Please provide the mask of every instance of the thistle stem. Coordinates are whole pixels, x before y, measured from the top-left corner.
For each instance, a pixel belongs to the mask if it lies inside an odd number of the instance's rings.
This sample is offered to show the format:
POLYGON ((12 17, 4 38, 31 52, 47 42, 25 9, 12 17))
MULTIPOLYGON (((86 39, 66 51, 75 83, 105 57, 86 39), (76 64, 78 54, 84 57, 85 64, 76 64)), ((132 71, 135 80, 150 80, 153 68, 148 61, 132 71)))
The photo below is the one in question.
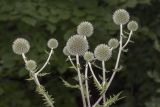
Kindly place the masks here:
MULTIPOLYGON (((37 86, 37 87, 41 88, 41 85, 38 78, 38 75, 32 71, 29 71, 31 74, 35 83, 37 86)), ((51 102, 50 100, 46 94, 44 93, 40 93, 43 95, 50 107, 54 107, 53 102, 52 104, 52 100, 51 102)), ((22 57, 25 63, 27 62, 27 58, 24 53, 23 55, 22 53, 22 57)))
POLYGON ((89 67, 95 81, 98 85, 100 88, 101 86, 101 85, 96 77, 94 73, 90 62, 88 62, 89 67))
POLYGON ((40 70, 35 73, 35 75, 38 75, 47 65, 48 64, 52 54, 53 54, 53 49, 51 49, 48 57, 46 61, 40 70))
POLYGON ((68 56, 68 58, 70 62, 76 71, 77 71, 77 69, 75 65, 72 60, 71 56, 68 56))
POLYGON ((83 88, 84 89, 83 87, 81 74, 80 71, 80 66, 79 59, 79 55, 76 55, 76 57, 77 69, 79 82, 81 94, 82 97, 83 107, 86 107, 86 102, 84 92, 83 88))
MULTIPOLYGON (((106 72, 105 66, 105 62, 103 60, 102 62, 103 74, 103 83, 102 81, 103 87, 105 86, 106 78, 105 72, 106 72)), ((105 105, 106 99, 105 94, 103 94, 103 107, 105 105)))
POLYGON ((133 31, 130 31, 129 36, 125 44, 124 44, 122 48, 124 49, 128 44, 130 40, 133 33, 133 31))
POLYGON ((88 64, 86 64, 85 69, 85 81, 86 91, 86 95, 87 99, 88 107, 91 107, 90 100, 89 90, 88 81, 88 64))
POLYGON ((113 80, 117 71, 115 70, 118 68, 121 54, 123 49, 122 47, 123 37, 122 39, 123 31, 123 27, 124 26, 120 25, 120 43, 119 50, 116 62, 115 66, 114 70, 115 68, 114 72, 113 72, 111 77, 108 83, 105 91, 102 95, 101 97, 100 95, 100 97, 92 107, 96 107, 97 103, 98 105, 99 103, 103 97, 103 96, 107 91, 113 80))

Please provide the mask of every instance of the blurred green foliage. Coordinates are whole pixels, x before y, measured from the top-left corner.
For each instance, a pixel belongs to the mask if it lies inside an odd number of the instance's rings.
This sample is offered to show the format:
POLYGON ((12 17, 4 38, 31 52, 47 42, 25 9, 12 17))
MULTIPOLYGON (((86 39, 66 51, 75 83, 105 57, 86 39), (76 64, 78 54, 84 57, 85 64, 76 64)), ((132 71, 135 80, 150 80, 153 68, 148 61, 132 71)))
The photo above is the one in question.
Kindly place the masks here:
MULTIPOLYGON (((150 100, 151 96, 158 96, 155 90, 156 90, 159 84, 155 83, 152 79, 147 76, 147 71, 159 71, 160 69, 159 62, 160 64, 160 43, 160 15, 159 11, 160 7, 160 0, 0 0, 0 107, 44 107, 40 98, 40 96, 35 93, 35 87, 33 83, 24 79, 28 79, 28 73, 24 68, 24 64, 21 57, 14 54, 11 47, 13 40, 18 37, 23 37, 27 39, 31 42, 31 51, 26 55, 30 58, 36 60, 41 67, 47 56, 46 52, 48 49, 46 44, 48 39, 52 37, 57 38, 60 44, 59 48, 55 52, 54 56, 52 57, 51 64, 46 68, 46 72, 51 72, 51 74, 41 79, 42 84, 44 85, 51 95, 55 96, 56 107, 78 107, 80 98, 80 94, 77 90, 65 88, 65 87, 60 79, 62 77, 70 82, 75 73, 67 67, 70 65, 66 63, 66 57, 62 54, 62 50, 65 45, 66 40, 72 35, 76 33, 76 26, 82 21, 86 20, 92 22, 95 28, 95 32, 93 37, 89 38, 90 46, 92 51, 97 44, 102 43, 107 43, 110 37, 118 37, 117 33, 119 29, 112 21, 112 13, 119 8, 125 8, 131 13, 132 19, 137 20, 140 25, 139 31, 135 34, 133 39, 136 43, 129 46, 129 53, 123 55, 122 58, 121 63, 124 67, 123 71, 118 74, 110 89, 110 93, 124 90, 124 95, 127 96, 124 100, 119 102, 115 107, 145 107, 145 102, 150 100)), ((111 68, 117 55, 115 54, 111 63, 108 67, 111 68)), ((93 103, 97 97, 93 95, 93 103)))

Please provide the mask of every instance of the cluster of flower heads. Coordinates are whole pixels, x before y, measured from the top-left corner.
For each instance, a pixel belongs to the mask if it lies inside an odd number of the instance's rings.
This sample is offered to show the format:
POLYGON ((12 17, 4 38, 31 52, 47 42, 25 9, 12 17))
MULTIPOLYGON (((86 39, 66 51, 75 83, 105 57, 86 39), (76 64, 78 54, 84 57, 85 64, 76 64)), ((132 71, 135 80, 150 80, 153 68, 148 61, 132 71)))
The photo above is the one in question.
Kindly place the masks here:
MULTIPOLYGON (((19 55, 26 54, 30 49, 30 45, 29 41, 23 38, 18 38, 13 42, 12 47, 14 53, 19 55)), ((37 67, 37 63, 33 60, 28 60, 26 63, 26 69, 30 71, 35 71, 37 67)), ((49 48, 53 50, 54 49, 58 47, 58 41, 56 39, 52 38, 50 40, 49 38, 47 45, 49 48)))
POLYGON ((122 25, 127 24, 127 26, 128 30, 132 31, 136 31, 138 28, 138 23, 135 21, 130 21, 129 23, 130 17, 130 16, 128 12, 124 9, 119 9, 115 11, 113 15, 113 19, 114 23, 118 25, 122 25))
MULTIPOLYGON (((77 56, 75 55, 83 56, 85 60, 89 62, 95 59, 99 60, 100 61, 106 61, 110 59, 112 55, 112 50, 116 49, 119 45, 119 41, 115 38, 111 38, 108 42, 108 44, 101 44, 96 47, 94 51, 94 55, 92 52, 88 51, 89 49, 88 40, 87 42, 87 37, 88 37, 92 36, 94 29, 93 25, 89 22, 85 21, 79 24, 77 28, 77 34, 70 37, 68 41, 67 42, 66 46, 64 47, 63 52, 66 56, 71 56, 69 55, 77 56)), ((115 11, 113 15, 113 20, 115 24, 119 25, 123 25, 128 23, 127 28, 131 31, 136 31, 138 29, 138 25, 136 21, 130 21, 129 23, 130 16, 128 12, 126 10, 122 9, 119 9, 115 11)))
POLYGON ((78 25, 77 30, 77 34, 70 37, 66 44, 66 45, 63 50, 63 53, 67 56, 74 55, 72 56, 80 55, 78 56, 83 56, 86 61, 89 62, 94 61, 92 60, 97 59, 101 61, 106 61, 110 59, 112 55, 112 50, 117 48, 119 44, 119 41, 117 39, 113 38, 108 42, 108 46, 107 44, 101 44, 96 47, 94 51, 94 53, 93 53, 87 50, 89 50, 89 45, 86 37, 88 37, 92 36, 94 29, 93 25, 89 22, 85 21, 86 22, 82 22, 78 25))

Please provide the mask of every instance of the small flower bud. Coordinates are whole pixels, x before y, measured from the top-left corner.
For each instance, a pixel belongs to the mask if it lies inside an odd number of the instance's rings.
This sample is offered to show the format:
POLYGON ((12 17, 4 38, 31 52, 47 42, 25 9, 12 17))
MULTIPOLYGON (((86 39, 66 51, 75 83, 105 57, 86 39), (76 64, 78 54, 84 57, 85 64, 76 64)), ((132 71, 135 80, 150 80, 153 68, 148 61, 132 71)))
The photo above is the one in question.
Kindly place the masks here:
POLYGON ((26 62, 26 69, 30 71, 34 71, 36 69, 37 65, 35 61, 34 60, 30 60, 26 62))
POLYGON ((90 62, 93 60, 94 60, 94 56, 92 52, 86 51, 88 52, 85 52, 84 56, 83 56, 85 60, 85 61, 90 62))
POLYGON ((50 39, 49 39, 47 44, 49 48, 54 49, 58 47, 58 41, 56 39, 52 38, 50 39))
POLYGON ((63 51, 64 55, 69 56, 70 54, 66 46, 63 48, 63 51))
POLYGON ((136 31, 138 28, 138 23, 135 21, 130 21, 127 26, 127 28, 131 31, 136 31))
POLYGON ((113 38, 109 40, 108 44, 110 48, 115 49, 119 46, 119 41, 117 39, 113 38))

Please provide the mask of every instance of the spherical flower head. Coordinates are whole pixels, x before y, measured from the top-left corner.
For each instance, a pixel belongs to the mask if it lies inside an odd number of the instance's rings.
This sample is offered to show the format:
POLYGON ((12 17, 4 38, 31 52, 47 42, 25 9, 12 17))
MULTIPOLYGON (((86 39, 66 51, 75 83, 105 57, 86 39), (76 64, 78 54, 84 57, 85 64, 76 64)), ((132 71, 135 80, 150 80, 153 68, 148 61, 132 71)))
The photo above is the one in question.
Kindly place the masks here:
POLYGON ((29 60, 25 63, 27 64, 25 65, 27 70, 32 71, 34 71, 36 69, 37 65, 35 61, 33 60, 29 60))
POLYGON ((85 61, 90 62, 93 60, 94 60, 94 54, 92 52, 86 51, 88 52, 85 52, 84 56, 83 56, 85 61))
POLYGON ((63 51, 64 55, 69 56, 70 54, 66 46, 63 48, 63 51))
POLYGON ((119 46, 119 41, 117 39, 113 38, 109 40, 108 45, 110 48, 115 49, 119 46))
POLYGON ((95 48, 94 53, 95 57, 100 61, 106 61, 110 59, 112 55, 112 52, 110 48, 108 48, 110 47, 104 44, 101 44, 99 45, 95 48))
POLYGON ((22 38, 18 38, 13 42, 12 46, 13 52, 19 55, 20 55, 24 54, 28 52, 30 48, 30 44, 29 43, 26 39, 22 38))
POLYGON ((136 31, 138 28, 138 23, 135 21, 130 21, 127 26, 127 28, 131 31, 136 31))
POLYGON ((77 33, 80 35, 87 36, 85 37, 90 37, 93 33, 94 27, 93 29, 93 25, 89 22, 86 21, 82 22, 78 25, 77 29, 77 33))
POLYGON ((84 37, 80 35, 75 35, 73 36, 68 40, 67 45, 66 44, 68 50, 70 54, 76 56, 77 55, 81 55, 79 56, 83 55, 84 55, 84 54, 88 49, 89 48, 87 39, 84 39, 84 37))
POLYGON ((130 18, 129 14, 126 10, 122 9, 119 9, 115 11, 113 15, 113 20, 115 24, 119 25, 123 24, 122 25, 126 24, 129 20, 130 18))
POLYGON ((49 48, 54 49, 58 47, 58 41, 56 39, 52 38, 50 39, 49 39, 47 44, 49 48))

